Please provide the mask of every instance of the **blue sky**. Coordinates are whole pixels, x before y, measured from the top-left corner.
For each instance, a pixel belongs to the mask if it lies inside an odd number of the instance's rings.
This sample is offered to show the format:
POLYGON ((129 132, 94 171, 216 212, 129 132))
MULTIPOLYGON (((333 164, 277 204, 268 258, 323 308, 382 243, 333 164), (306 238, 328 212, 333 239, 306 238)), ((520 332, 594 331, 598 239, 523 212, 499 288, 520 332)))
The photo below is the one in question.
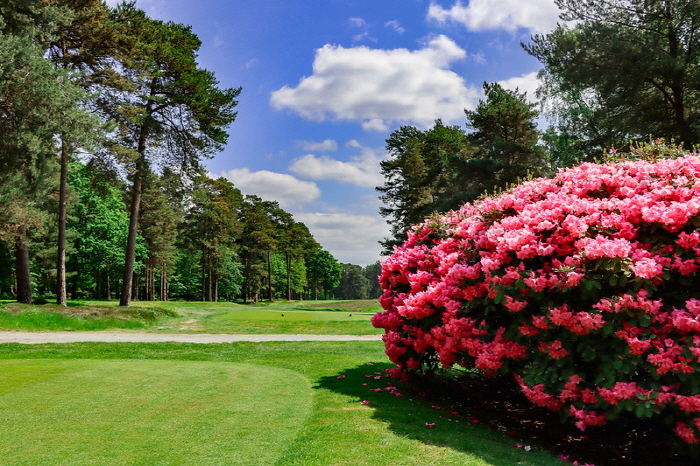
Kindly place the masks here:
MULTIPOLYGON (((478 103, 483 82, 497 81, 509 88, 518 88, 534 98, 540 64, 521 49, 520 41, 528 41, 532 34, 551 31, 558 21, 558 9, 551 0, 196 0, 137 0, 137 6, 154 18, 190 25, 203 42, 199 56, 199 65, 215 73, 223 87, 242 87, 236 121, 232 124, 227 148, 205 164, 213 176, 225 176, 243 192, 276 201, 308 226, 317 241, 340 261, 366 265, 380 259, 379 240, 388 235, 389 227, 378 213, 380 202, 374 187, 383 184, 378 162, 386 158, 385 141, 393 130, 408 124, 427 129, 438 118, 449 124, 465 125, 464 109, 473 109, 478 103)), ((106 1, 114 7, 117 0, 106 1)))

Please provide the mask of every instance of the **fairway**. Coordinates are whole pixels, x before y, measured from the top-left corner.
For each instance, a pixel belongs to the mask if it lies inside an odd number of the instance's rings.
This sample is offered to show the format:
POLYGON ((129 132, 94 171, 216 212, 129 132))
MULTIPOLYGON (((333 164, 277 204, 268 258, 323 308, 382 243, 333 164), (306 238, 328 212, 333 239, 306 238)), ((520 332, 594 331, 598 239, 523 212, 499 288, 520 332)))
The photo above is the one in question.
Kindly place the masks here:
POLYGON ((115 300, 105 301, 71 300, 67 308, 51 304, 39 305, 26 305, 0 302, 0 330, 53 331, 89 331, 112 330, 169 333, 265 334, 368 335, 381 335, 382 331, 372 326, 371 319, 374 314, 382 310, 377 300, 264 302, 243 304, 226 302, 137 301, 132 308, 121 308, 115 300))
MULTIPOLYGON (((138 306, 167 309, 177 314, 177 317, 161 317, 155 327, 150 327, 146 331, 189 333, 265 334, 346 334, 363 335, 384 333, 372 326, 370 320, 375 313, 382 310, 376 300, 348 301, 319 301, 280 302, 252 304, 241 304, 224 302, 212 303, 208 302, 142 301, 138 302, 138 306)), ((116 302, 86 301, 85 304, 100 306, 116 306, 116 302)))
POLYGON ((309 381, 300 373, 284 369, 236 363, 142 360, 111 361, 89 360, 7 360, 0 362, 0 457, 5 465, 67 464, 75 465, 138 464, 273 464, 295 439, 311 412, 312 398, 309 381))

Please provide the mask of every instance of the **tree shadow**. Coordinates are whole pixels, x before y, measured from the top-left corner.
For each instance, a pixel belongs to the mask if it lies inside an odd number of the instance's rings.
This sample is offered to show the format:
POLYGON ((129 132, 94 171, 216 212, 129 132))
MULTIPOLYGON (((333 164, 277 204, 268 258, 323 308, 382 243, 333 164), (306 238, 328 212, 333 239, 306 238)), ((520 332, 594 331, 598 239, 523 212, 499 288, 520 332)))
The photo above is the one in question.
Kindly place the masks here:
POLYGON ((328 390, 356 398, 358 403, 365 400, 373 411, 372 417, 388 424, 392 433, 431 445, 449 448, 478 457, 494 466, 562 464, 570 464, 574 461, 585 464, 624 466, 650 465, 661 466, 694 466, 698 463, 678 446, 658 421, 630 419, 582 432, 570 424, 563 424, 559 414, 529 403, 509 378, 501 379, 481 379, 472 377, 470 383, 444 383, 438 378, 403 384, 389 377, 388 372, 393 365, 368 363, 319 380, 315 388, 328 390), (569 461, 558 461, 554 458, 564 455, 569 461))
POLYGON ((394 365, 369 363, 344 371, 339 374, 321 378, 314 387, 356 398, 358 403, 364 402, 373 411, 372 418, 388 424, 390 430, 396 435, 419 441, 427 445, 452 449, 472 455, 494 466, 566 464, 553 459, 552 454, 535 449, 527 450, 515 446, 518 442, 513 433, 490 421, 481 417, 481 410, 469 408, 464 404, 442 399, 414 389, 389 377, 388 372, 394 365))

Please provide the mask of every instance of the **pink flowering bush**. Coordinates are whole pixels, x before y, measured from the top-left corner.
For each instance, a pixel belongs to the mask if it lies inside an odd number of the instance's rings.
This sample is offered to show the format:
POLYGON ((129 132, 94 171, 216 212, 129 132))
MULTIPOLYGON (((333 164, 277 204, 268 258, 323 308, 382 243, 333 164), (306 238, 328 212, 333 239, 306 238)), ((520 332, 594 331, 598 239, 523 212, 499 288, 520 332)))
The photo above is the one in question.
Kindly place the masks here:
POLYGON ((512 374, 525 396, 534 403, 562 413, 582 429, 603 424, 624 414, 664 419, 684 442, 695 443, 700 439, 700 221, 700 156, 685 155, 679 158, 584 165, 559 172, 554 178, 529 181, 495 198, 485 198, 458 211, 434 217, 415 227, 404 244, 385 260, 380 279, 384 292, 380 302, 385 311, 374 316, 372 325, 383 329, 387 355, 398 366, 393 375, 408 378, 413 373, 458 365, 479 370, 489 376, 512 374))

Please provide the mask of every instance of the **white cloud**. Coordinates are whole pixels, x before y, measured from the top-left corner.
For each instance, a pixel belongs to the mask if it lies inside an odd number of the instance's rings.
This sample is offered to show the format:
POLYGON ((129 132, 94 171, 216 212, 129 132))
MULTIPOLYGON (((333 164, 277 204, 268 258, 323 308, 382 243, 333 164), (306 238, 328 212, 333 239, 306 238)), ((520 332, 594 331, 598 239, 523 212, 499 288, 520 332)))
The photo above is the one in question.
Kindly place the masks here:
POLYGON ((296 141, 305 151, 314 152, 333 152, 337 151, 338 147, 337 142, 331 139, 327 139, 321 142, 305 141, 296 141))
POLYGON ((345 263, 351 263, 363 266, 369 265, 381 259, 382 247, 377 243, 390 235, 390 228, 382 218, 378 216, 344 214, 340 213, 329 214, 325 213, 294 213, 295 220, 302 222, 308 227, 315 239, 339 261, 345 263))
POLYGON ((397 33, 402 34, 405 32, 405 28, 401 27, 399 22, 396 20, 393 20, 386 22, 384 26, 387 27, 394 29, 397 33))
POLYGON ((555 28, 558 20, 559 10, 553 0, 469 0, 467 6, 462 5, 462 1, 458 0, 451 8, 447 9, 435 3, 431 3, 428 12, 428 18, 443 22, 452 21, 463 25, 472 31, 503 30, 514 32, 522 28, 534 32, 547 32, 555 28))
POLYGON ((281 207, 288 208, 317 200, 320 196, 321 192, 317 185, 313 182, 299 180, 291 175, 273 172, 265 170, 253 172, 246 168, 223 171, 222 175, 230 181, 245 194, 254 194, 266 200, 273 201, 278 201, 281 207))
POLYGON ((376 118, 375 119, 367 120, 362 123, 362 128, 366 131, 371 132, 369 131, 376 132, 389 132, 390 128, 383 119, 376 118))
POLYGON ((384 158, 384 153, 380 154, 369 148, 361 146, 356 140, 352 140, 346 146, 362 149, 360 155, 352 157, 350 161, 345 162, 326 156, 317 156, 313 154, 308 154, 294 160, 288 169, 303 179, 322 180, 332 180, 361 187, 373 188, 383 184, 384 179, 381 173, 379 163, 384 158))
POLYGON ((357 27, 365 27, 366 25, 366 21, 362 18, 356 17, 352 17, 348 19, 348 20, 351 25, 357 27))
POLYGON ((486 63, 486 59, 483 53, 484 52, 479 51, 479 52, 471 54, 469 54, 469 58, 473 61, 478 64, 484 64, 486 63))
POLYGON ((369 38, 369 32, 366 32, 353 36, 353 41, 358 42, 359 42, 367 38, 369 38))
POLYGON ((514 77, 498 82, 501 86, 507 89, 514 90, 517 88, 519 93, 527 92, 527 100, 532 103, 537 102, 536 93, 537 89, 541 82, 538 78, 538 72, 532 72, 518 77, 514 77))
POLYGON ((394 122, 415 124, 428 128, 438 117, 448 122, 461 121, 464 108, 474 108, 478 101, 479 92, 474 86, 466 84, 463 78, 448 68, 452 62, 466 59, 467 53, 448 37, 441 35, 432 38, 419 50, 412 51, 405 49, 384 50, 365 47, 345 48, 341 46, 327 45, 317 50, 311 76, 302 78, 296 88, 286 86, 272 93, 270 102, 275 109, 290 109, 307 119, 322 121, 328 118, 339 120, 354 120, 360 122, 367 130, 386 129, 387 125, 394 122))

